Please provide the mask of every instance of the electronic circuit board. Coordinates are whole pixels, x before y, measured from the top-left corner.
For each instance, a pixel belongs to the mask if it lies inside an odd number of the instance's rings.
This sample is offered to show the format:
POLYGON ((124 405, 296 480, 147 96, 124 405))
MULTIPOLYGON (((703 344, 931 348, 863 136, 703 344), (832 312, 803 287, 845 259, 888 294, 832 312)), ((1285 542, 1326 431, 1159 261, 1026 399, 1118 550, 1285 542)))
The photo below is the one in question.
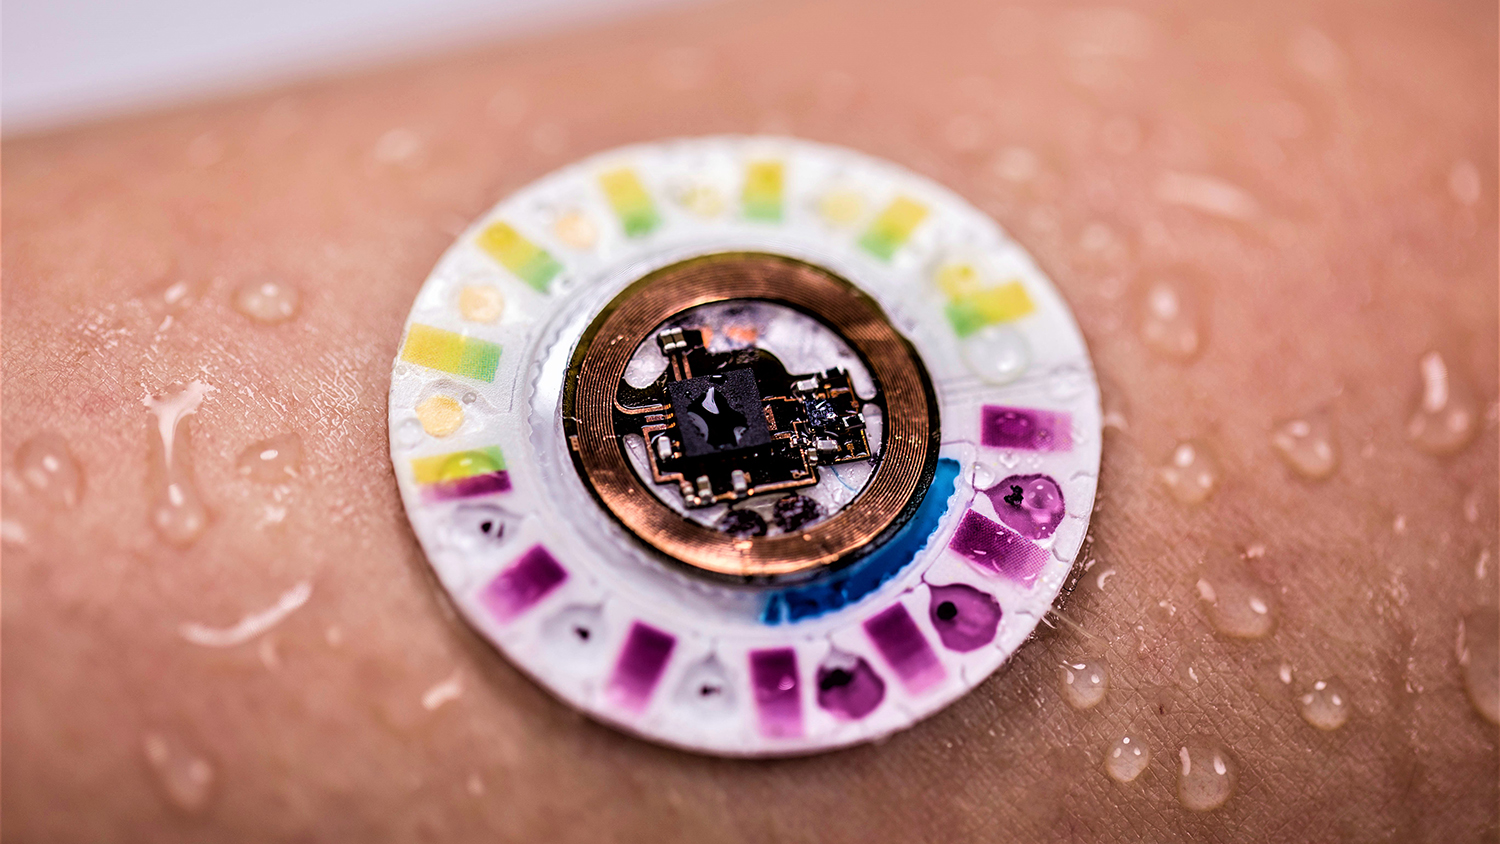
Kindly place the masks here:
POLYGON ((617 433, 637 433, 645 440, 654 482, 679 487, 685 507, 698 508, 816 484, 818 465, 864 460, 872 456, 863 413, 864 404, 854 392, 848 371, 837 368, 809 374, 791 375, 772 353, 753 347, 710 353, 703 328, 673 328, 658 333, 656 340, 669 364, 656 381, 641 389, 621 381, 615 416, 617 433))
POLYGON ((851 151, 784 137, 716 137, 665 141, 610 150, 558 170, 497 203, 454 242, 416 297, 392 369, 389 414, 392 466, 417 538, 451 602, 476 632, 563 702, 631 734, 692 751, 730 756, 797 756, 882 738, 929 716, 976 687, 1027 642, 1075 569, 1094 504, 1103 426, 1089 353, 1066 302, 1020 244, 956 194, 898 166, 851 151))

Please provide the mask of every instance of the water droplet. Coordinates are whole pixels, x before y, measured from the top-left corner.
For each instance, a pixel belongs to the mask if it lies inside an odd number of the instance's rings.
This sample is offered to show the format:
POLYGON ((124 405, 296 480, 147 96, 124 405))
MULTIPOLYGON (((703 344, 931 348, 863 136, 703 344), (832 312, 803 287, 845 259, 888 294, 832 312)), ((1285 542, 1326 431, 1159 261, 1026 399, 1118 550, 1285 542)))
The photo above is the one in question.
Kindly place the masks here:
POLYGON ((428 688, 421 697, 422 708, 428 711, 434 711, 445 704, 461 697, 463 689, 462 684, 462 676, 460 670, 456 670, 448 677, 428 688))
POLYGON ((152 523, 162 538, 174 545, 185 546, 194 542, 206 527, 207 514, 193 487, 172 483, 166 486, 163 496, 153 512, 152 523))
POLYGON ((1347 59, 1342 49, 1322 31, 1310 26, 1304 26, 1292 35, 1288 45, 1288 56, 1292 64, 1310 77, 1326 84, 1335 84, 1342 80, 1346 71, 1347 59))
POLYGON ((415 419, 406 419, 397 426, 395 434, 396 441, 402 448, 411 449, 421 443, 424 438, 424 433, 421 423, 415 419))
POLYGON ((0 520, 0 539, 7 543, 23 546, 29 542, 30 534, 27 528, 19 522, 10 519, 0 520))
POLYGON ((1455 377, 1441 354, 1431 350, 1418 361, 1422 384, 1420 398, 1407 423, 1407 437, 1417 448, 1427 453, 1440 456, 1453 454, 1463 449, 1473 439, 1478 427, 1478 409, 1473 394, 1466 383, 1455 377))
POLYGON ((505 302, 503 294, 495 287, 488 285, 468 285, 460 289, 458 299, 459 310, 464 320, 473 322, 492 323, 499 319, 504 310, 505 302))
POLYGON ((456 432, 462 427, 464 420, 463 406, 457 401, 445 395, 433 395, 420 403, 416 409, 417 417, 426 433, 435 437, 446 437, 456 432))
POLYGON ((1128 397, 1113 381, 1100 378, 1100 386, 1101 425, 1106 429, 1112 428, 1122 432, 1128 430, 1130 410, 1128 397))
POLYGON ((280 624, 288 615, 305 605, 312 595, 313 589, 311 582, 303 580, 279 596, 275 603, 264 609, 246 614, 236 623, 228 627, 215 627, 195 622, 185 622, 179 625, 178 633, 185 640, 204 647, 232 647, 250 640, 280 624))
POLYGON ((971 483, 977 489, 984 489, 994 485, 997 476, 995 470, 985 462, 976 462, 972 469, 971 483))
POLYGON ((962 353, 966 363, 975 374, 985 381, 997 385, 1009 383, 1021 375, 1030 363, 1031 356, 1030 347, 1021 333, 1010 326, 999 324, 985 327, 962 341, 962 353))
POLYGON ((1448 185, 1451 195, 1461 204, 1467 206, 1475 205, 1480 199, 1482 187, 1480 174, 1476 166, 1468 160, 1460 160, 1453 165, 1450 171, 1448 179, 1448 185))
POLYGON ((1185 689, 1191 689, 1201 684, 1208 676, 1207 663, 1199 649, 1195 646, 1186 646, 1178 654, 1173 669, 1173 676, 1179 686, 1185 689))
POLYGON ((241 451, 237 459, 237 469, 242 474, 262 483, 283 483, 295 477, 303 455, 302 439, 295 433, 283 433, 251 444, 241 451))
POLYGON ((243 284, 234 294, 234 308, 248 318, 266 324, 275 324, 291 318, 296 314, 300 303, 300 296, 295 288, 275 280, 262 280, 243 284))
POLYGON ((1179 748, 1179 761, 1178 800, 1183 807, 1193 811, 1210 811, 1223 805, 1232 794, 1236 780, 1236 769, 1227 751, 1216 741, 1204 738, 1192 738, 1179 748))
POLYGON ((1204 330, 1202 326, 1202 307, 1197 293, 1184 284, 1170 277, 1161 276, 1153 279, 1142 290, 1139 305, 1139 331, 1144 344, 1153 352, 1167 358, 1182 361, 1190 360, 1198 354, 1204 342, 1204 330))
POLYGON ((1099 704, 1105 698, 1109 684, 1109 674, 1107 664, 1102 657, 1071 660, 1062 664, 1059 675, 1061 682, 1060 688, 1063 699, 1073 708, 1081 710, 1089 709, 1099 704))
MULTIPOLYGON (((1054 399, 1065 400, 1076 397, 1091 385, 1094 379, 1092 372, 1077 364, 1068 363, 1056 366, 1051 370, 1046 384, 1048 395, 1054 399)), ((1078 435, 1075 432, 1075 443, 1078 435)))
POLYGON ((181 313, 202 293, 202 282, 180 278, 174 276, 151 288, 143 298, 148 306, 154 313, 170 316, 181 313))
POLYGON ((834 226, 843 227, 854 225, 865 213, 865 200, 862 194, 850 189, 833 189, 822 195, 818 202, 818 212, 827 223, 834 226))
POLYGON ((409 129, 398 127, 385 132, 376 142, 372 154, 376 161, 385 164, 401 164, 415 161, 421 153, 423 144, 422 138, 415 132, 409 129))
POLYGON ((207 394, 215 388, 194 380, 185 387, 159 395, 145 397, 144 403, 155 417, 151 426, 150 453, 151 522, 158 534, 168 543, 181 547, 192 544, 208 525, 208 513, 197 491, 191 459, 189 416, 194 414, 207 394))
POLYGON ((1105 755, 1104 766, 1106 772, 1115 782, 1128 783, 1133 781, 1148 767, 1151 757, 1150 749, 1139 738, 1126 735, 1115 742, 1105 755))
POLYGON ((1028 539, 1039 540, 1051 536, 1066 515, 1065 504, 1061 488, 1052 477, 1040 474, 1010 475, 997 484, 981 491, 988 496, 1000 520, 1028 539))
POLYGON ((148 733, 143 737, 142 744, 145 759, 165 797, 180 810, 190 813, 200 812, 206 807, 212 795, 215 778, 214 768, 210 762, 182 741, 159 733, 148 733))
POLYGON ((1040 168, 1040 163, 1036 154, 1029 149, 1021 147, 1009 147, 998 152, 990 166, 993 173, 1004 180, 1018 183, 1030 181, 1036 176, 1040 168))
POLYGON ((1492 723, 1500 723, 1500 615, 1493 606, 1472 611, 1460 624, 1458 660, 1462 669, 1466 689, 1471 702, 1478 713, 1492 723))
POLYGON ((592 248, 598 238, 598 229, 594 222, 583 212, 576 210, 571 210, 560 215, 554 223, 553 230, 556 237, 565 244, 573 248, 582 250, 592 248))
POLYGON ((1155 192, 1156 198, 1163 203, 1187 208, 1210 215, 1230 220, 1248 220, 1258 215, 1260 210, 1259 205, 1255 198, 1241 188, 1215 176, 1202 174, 1170 172, 1161 175, 1156 183, 1155 192))
POLYGON ((1266 636, 1275 626, 1276 606, 1274 593, 1269 587, 1251 577, 1248 572, 1228 565, 1221 565, 1199 576, 1196 586, 1211 626, 1222 635, 1234 638, 1254 639, 1266 636))
POLYGON ((29 439, 21 445, 16 454, 17 468, 26 485, 53 506, 74 507, 80 499, 83 489, 83 471, 64 440, 59 434, 44 432, 29 439))
POLYGON ((1091 222, 1084 227, 1078 238, 1078 247, 1072 259, 1076 268, 1098 274, 1102 274, 1119 271, 1128 263, 1130 250, 1126 241, 1109 226, 1101 222, 1091 222))
POLYGON ((1462 505, 1462 509, 1465 520, 1471 524, 1477 523, 1479 519, 1480 513, 1482 490, 1478 486, 1467 494, 1463 500, 1462 505))
POLYGON ((1337 677, 1317 680, 1299 699, 1299 711, 1302 717, 1309 725, 1322 730, 1331 731, 1342 727, 1347 721, 1350 715, 1349 697, 1347 688, 1337 677))
POLYGON ((1272 444, 1287 466, 1300 476, 1312 480, 1320 480, 1331 476, 1338 467, 1339 455, 1331 424, 1320 416, 1307 419, 1294 419, 1278 425, 1271 435, 1272 444))
POLYGON ((1186 441, 1176 446, 1166 462, 1158 469, 1159 476, 1173 497, 1181 503, 1188 505, 1200 504, 1211 496, 1218 486, 1220 472, 1217 462, 1201 443, 1186 441))

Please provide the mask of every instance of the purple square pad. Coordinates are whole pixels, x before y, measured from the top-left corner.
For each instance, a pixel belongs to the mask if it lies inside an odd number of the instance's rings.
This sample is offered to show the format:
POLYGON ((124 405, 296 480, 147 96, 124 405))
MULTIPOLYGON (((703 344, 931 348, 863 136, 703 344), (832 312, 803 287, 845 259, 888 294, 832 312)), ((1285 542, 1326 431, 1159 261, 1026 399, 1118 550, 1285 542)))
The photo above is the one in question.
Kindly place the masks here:
POLYGON ((1045 452, 1064 452, 1072 450, 1071 414, 1065 412, 993 405, 984 405, 981 411, 980 434, 981 444, 988 447, 1045 452))

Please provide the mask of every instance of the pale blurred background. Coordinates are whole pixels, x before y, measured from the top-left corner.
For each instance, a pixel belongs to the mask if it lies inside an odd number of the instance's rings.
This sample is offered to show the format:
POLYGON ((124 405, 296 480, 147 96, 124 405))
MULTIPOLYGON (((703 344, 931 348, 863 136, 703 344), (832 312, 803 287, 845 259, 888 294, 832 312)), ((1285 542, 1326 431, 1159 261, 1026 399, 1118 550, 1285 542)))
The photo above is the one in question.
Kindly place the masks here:
POLYGON ((655 9, 686 5, 696 0, 269 0, 134 0, 110 4, 93 0, 7 0, 0 7, 1 48, 0 129, 6 137, 54 129, 129 112, 181 104, 225 94, 244 92, 327 73, 345 72, 441 50, 582 25, 599 24, 655 9))

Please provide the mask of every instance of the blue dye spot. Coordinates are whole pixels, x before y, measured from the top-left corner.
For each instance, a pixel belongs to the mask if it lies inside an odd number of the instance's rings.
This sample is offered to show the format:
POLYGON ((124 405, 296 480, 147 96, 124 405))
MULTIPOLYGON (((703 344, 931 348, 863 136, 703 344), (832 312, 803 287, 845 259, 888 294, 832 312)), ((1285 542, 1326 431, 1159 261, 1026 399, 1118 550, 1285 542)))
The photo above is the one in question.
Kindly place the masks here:
POLYGON ((772 625, 813 618, 859 600, 872 592, 911 563, 937 528, 948 507, 960 468, 957 460, 942 458, 938 462, 932 482, 916 514, 894 537, 879 550, 823 581, 778 591, 768 596, 761 617, 762 623, 772 625))

